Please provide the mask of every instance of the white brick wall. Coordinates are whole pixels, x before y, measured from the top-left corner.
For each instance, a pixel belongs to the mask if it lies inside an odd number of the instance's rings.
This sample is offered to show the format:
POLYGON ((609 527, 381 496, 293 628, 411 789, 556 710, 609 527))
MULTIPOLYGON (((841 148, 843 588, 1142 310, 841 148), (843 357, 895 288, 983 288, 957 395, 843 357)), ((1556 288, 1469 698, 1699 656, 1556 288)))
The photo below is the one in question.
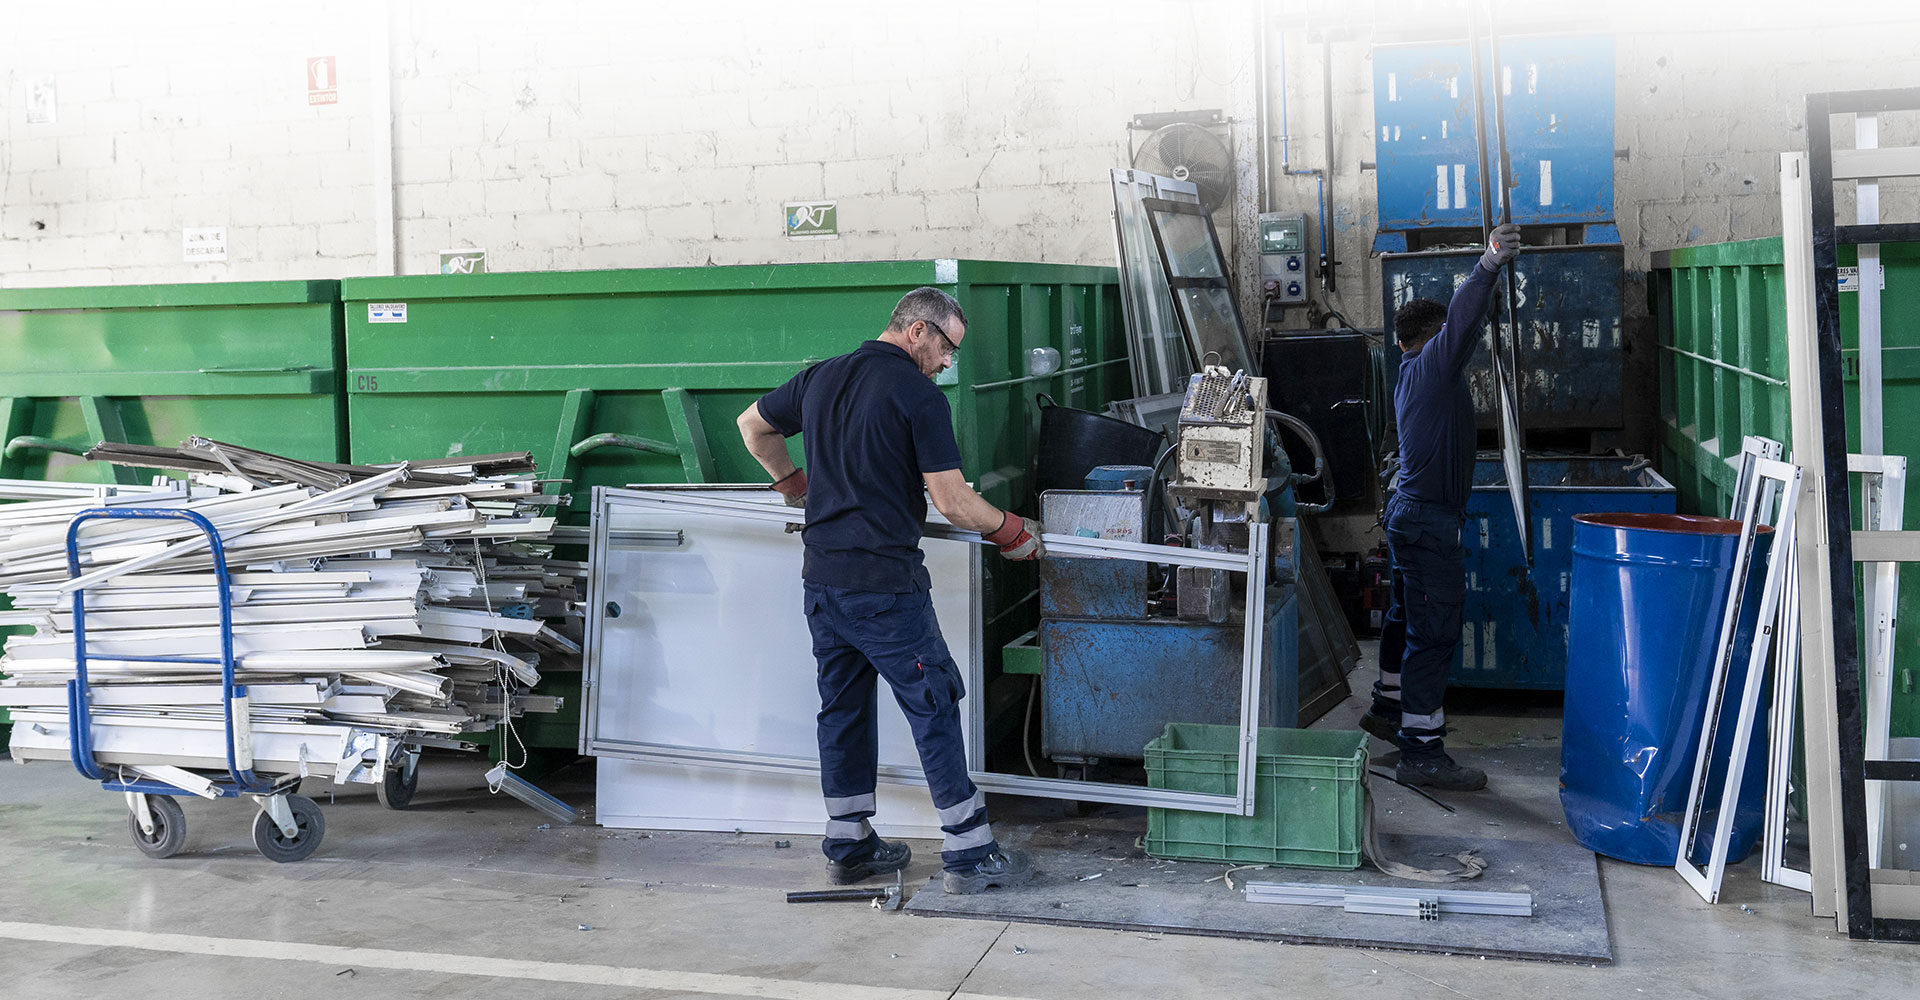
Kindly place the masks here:
MULTIPOLYGON (((1099 4, 990 2, 961 10, 808 10, 770 3, 683 6, 481 0, 453 18, 423 0, 392 0, 393 121, 374 123, 368 104, 366 41, 379 0, 312 0, 296 9, 264 4, 243 14, 120 0, 94 5, 18 5, 0 42, 7 75, 0 129, 0 285, 340 276, 364 272, 374 261, 372 135, 392 128, 398 269, 429 272, 446 246, 486 246, 496 270, 955 256, 1112 263, 1108 170, 1126 160, 1126 121, 1134 112, 1219 107, 1236 116, 1237 157, 1251 157, 1251 0, 1156 5, 1150 18, 1099 4), (795 244, 781 236, 781 203, 817 197, 839 201, 842 240, 795 244), (179 261, 181 227, 227 225, 229 261, 189 266, 179 261), (307 56, 337 57, 340 103, 309 107, 302 77, 307 56), (26 88, 46 76, 57 84, 58 121, 26 125, 26 88)), ((1616 165, 1617 208, 1632 270, 1644 269, 1653 249, 1778 232, 1776 153, 1804 145, 1799 100, 1807 90, 1904 85, 1920 20, 1888 6, 1808 24, 1800 6, 1748 17, 1636 0, 1603 16, 1572 2, 1535 4, 1536 19, 1577 14, 1618 36, 1617 145, 1632 152, 1616 165)), ((1450 6, 1417 3, 1402 24, 1335 0, 1280 7, 1291 58, 1285 84, 1295 167, 1323 162, 1319 30, 1335 29, 1333 231, 1341 266, 1335 305, 1361 324, 1378 322, 1374 195, 1370 45, 1375 39, 1452 31, 1450 6)), ((1275 140, 1274 206, 1315 211, 1313 179, 1279 176, 1275 140)))

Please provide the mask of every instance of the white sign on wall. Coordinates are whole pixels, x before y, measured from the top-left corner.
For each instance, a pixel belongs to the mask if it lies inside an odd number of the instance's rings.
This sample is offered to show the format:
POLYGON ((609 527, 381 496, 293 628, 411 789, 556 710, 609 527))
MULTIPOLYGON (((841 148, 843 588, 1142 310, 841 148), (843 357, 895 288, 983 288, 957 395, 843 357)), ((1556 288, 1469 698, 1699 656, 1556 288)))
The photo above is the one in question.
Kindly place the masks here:
POLYGON ((28 124, 52 124, 56 122, 57 110, 54 82, 51 77, 30 82, 28 89, 26 119, 28 124))
POLYGON ((188 227, 183 229, 183 261, 190 263, 226 261, 227 257, 227 239, 225 226, 217 227, 188 227))

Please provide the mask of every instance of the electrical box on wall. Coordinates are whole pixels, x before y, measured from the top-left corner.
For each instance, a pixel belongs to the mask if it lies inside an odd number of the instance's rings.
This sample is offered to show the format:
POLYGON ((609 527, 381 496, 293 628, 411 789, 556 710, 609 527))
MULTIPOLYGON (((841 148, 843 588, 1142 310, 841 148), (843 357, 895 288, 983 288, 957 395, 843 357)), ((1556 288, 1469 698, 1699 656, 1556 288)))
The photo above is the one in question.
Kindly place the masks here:
POLYGON ((1307 283, 1306 250, 1307 215, 1300 213, 1263 213, 1258 216, 1260 259, 1260 275, 1263 286, 1272 281, 1268 301, 1285 304, 1305 303, 1307 283))

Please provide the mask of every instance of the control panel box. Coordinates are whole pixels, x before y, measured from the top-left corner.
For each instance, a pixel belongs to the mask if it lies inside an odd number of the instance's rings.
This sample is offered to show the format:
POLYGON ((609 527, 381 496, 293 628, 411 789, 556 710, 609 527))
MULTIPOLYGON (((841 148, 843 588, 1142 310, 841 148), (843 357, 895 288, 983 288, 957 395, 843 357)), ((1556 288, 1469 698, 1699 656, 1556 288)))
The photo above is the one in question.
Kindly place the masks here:
POLYGON ((1261 280, 1264 288, 1267 282, 1273 282, 1271 301, 1289 304, 1306 302, 1307 273, 1306 252, 1307 215, 1300 213, 1263 213, 1258 216, 1261 280))

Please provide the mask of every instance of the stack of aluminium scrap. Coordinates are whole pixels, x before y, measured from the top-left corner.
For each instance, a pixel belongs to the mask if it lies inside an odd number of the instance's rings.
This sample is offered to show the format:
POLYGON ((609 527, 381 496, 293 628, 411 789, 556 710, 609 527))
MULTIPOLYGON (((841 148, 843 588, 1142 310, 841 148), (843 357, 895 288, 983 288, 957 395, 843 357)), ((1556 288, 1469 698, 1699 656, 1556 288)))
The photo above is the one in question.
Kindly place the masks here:
MULTIPOLYGON (((565 499, 541 494, 526 453, 375 466, 303 462, 197 438, 178 449, 101 444, 89 458, 187 474, 173 489, 111 500, 112 505, 192 510, 209 520, 221 536, 228 568, 237 682, 245 685, 256 771, 373 780, 382 753, 403 745, 460 745, 460 735, 492 728, 522 711, 557 709, 553 700, 526 696, 544 665, 578 658, 577 630, 565 620, 550 625, 533 612, 568 614, 584 590, 574 564, 550 560, 540 542, 553 528, 550 506, 565 499)), ((0 624, 31 625, 35 633, 8 638, 0 662, 0 703, 14 714, 13 754, 20 759, 68 759, 67 683, 75 676, 73 592, 83 588, 93 744, 101 764, 226 770, 225 729, 218 663, 157 662, 140 657, 218 657, 221 639, 217 579, 204 533, 183 520, 89 520, 80 531, 79 575, 70 578, 65 545, 69 522, 86 501, 53 499, 0 506, 0 586, 16 610, 0 613, 0 624)))

